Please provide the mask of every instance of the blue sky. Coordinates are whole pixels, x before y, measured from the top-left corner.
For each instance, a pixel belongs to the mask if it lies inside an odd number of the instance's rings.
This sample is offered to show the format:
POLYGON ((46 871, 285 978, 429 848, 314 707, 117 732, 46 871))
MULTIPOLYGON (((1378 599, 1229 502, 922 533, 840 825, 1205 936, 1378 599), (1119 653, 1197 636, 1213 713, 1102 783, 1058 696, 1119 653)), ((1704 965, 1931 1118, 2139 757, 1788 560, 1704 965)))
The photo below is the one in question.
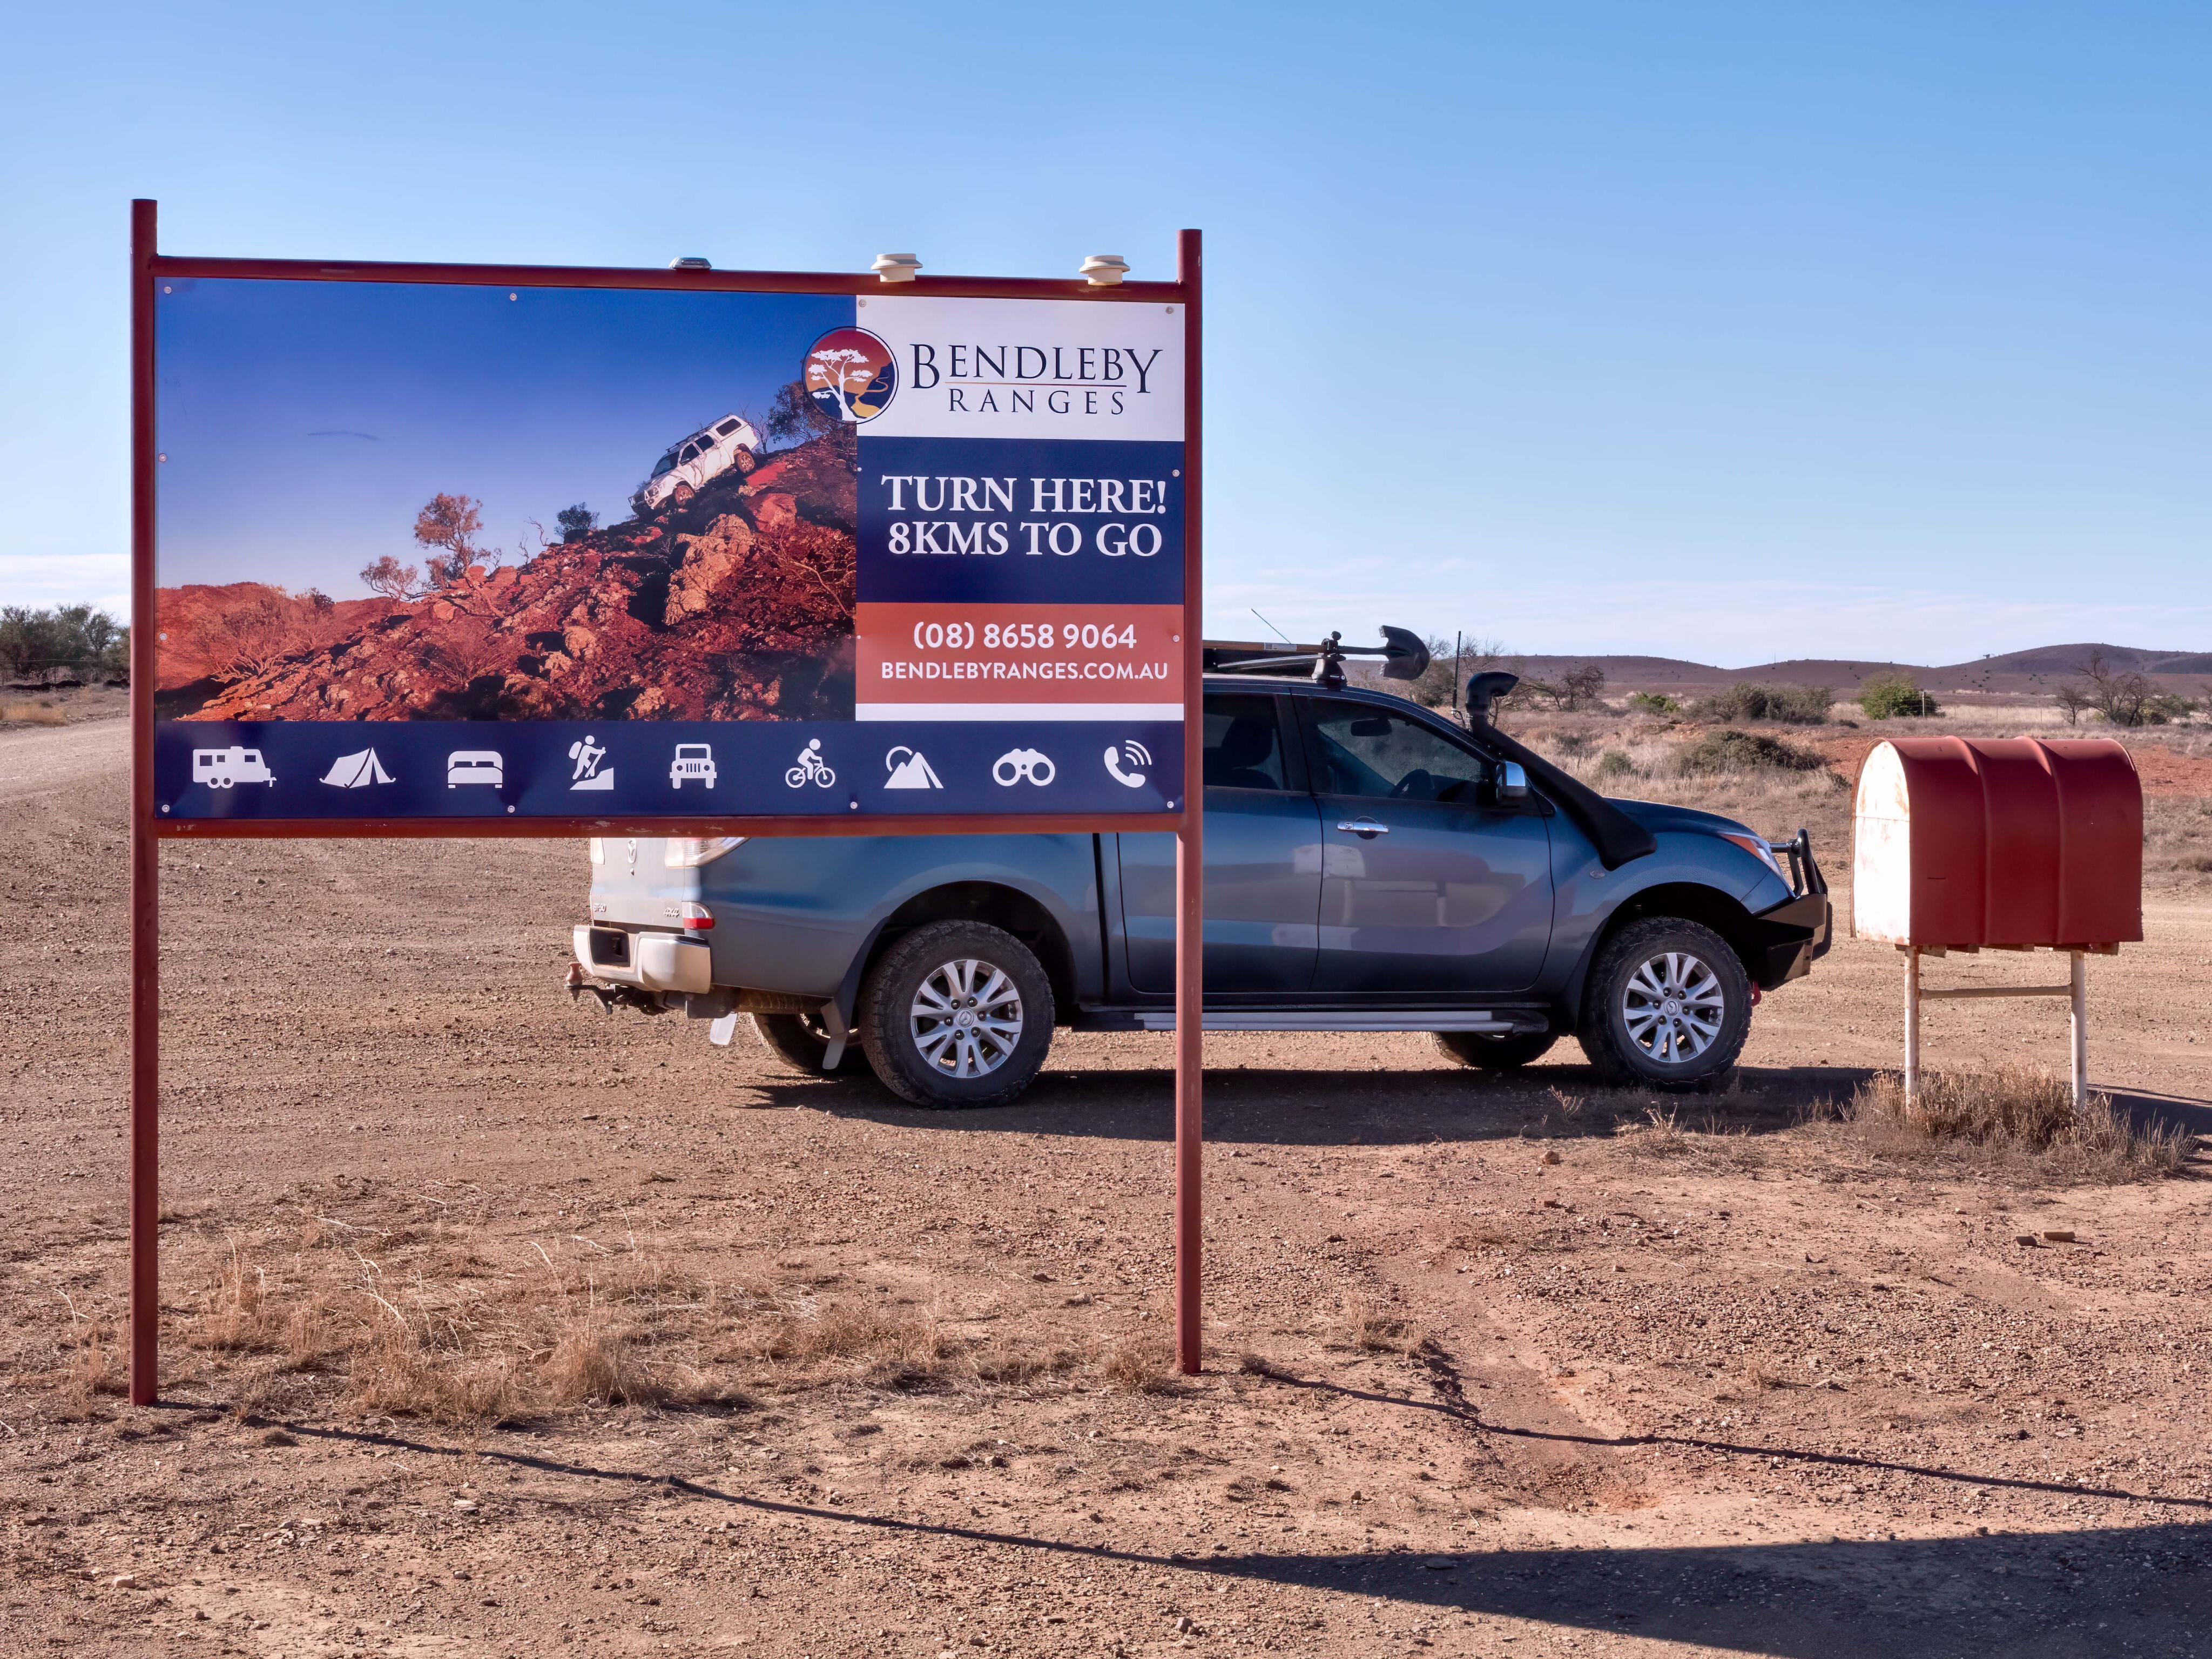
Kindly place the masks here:
POLYGON ((123 598, 126 540, 124 239, 129 197, 161 198, 166 247, 199 253, 654 264, 691 252, 725 265, 862 270, 878 252, 912 249, 931 270, 1067 275, 1093 251, 1165 276, 1180 225, 1208 233, 1208 630, 1247 633, 1253 606, 1287 629, 1467 628, 1526 651, 1646 651, 1740 664, 1791 654, 1943 660, 2065 639, 2212 649, 2205 554, 2212 519, 2212 9, 2185 4, 1342 6, 726 5, 669 11, 546 2, 314 9, 204 3, 79 12, 16 7, 0 30, 0 602, 123 598))
POLYGON ((422 568, 426 555, 410 534, 418 509, 436 492, 469 495, 483 504, 478 544, 519 560, 559 535, 554 515, 571 502, 589 505, 608 523, 628 516, 627 498, 668 445, 732 412, 763 425, 778 388, 793 380, 810 343, 855 316, 850 297, 212 280, 174 283, 159 302, 161 583, 257 581, 363 598, 360 570, 384 554, 422 568))

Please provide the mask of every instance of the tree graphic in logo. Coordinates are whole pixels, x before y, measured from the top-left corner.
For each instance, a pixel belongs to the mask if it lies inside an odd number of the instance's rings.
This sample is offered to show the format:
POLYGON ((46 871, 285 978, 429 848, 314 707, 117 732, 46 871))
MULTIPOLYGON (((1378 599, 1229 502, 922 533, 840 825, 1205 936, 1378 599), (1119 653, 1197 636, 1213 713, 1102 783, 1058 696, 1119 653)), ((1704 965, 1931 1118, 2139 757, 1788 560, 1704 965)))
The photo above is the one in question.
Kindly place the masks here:
POLYGON ((803 376, 804 390, 828 414, 845 424, 863 422, 874 417, 890 403, 896 387, 896 360, 890 348, 876 336, 858 327, 842 327, 827 332, 816 341, 807 354, 803 376))

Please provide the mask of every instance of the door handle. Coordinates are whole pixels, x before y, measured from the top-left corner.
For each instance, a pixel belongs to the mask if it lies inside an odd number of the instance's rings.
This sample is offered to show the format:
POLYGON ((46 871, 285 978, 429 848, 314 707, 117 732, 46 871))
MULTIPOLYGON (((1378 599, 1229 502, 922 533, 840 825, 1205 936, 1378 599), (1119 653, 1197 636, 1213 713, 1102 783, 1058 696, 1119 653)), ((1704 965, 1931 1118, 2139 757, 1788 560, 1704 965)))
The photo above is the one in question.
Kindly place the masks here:
POLYGON ((1347 831, 1367 837, 1390 833, 1388 826, 1370 820, 1339 822, 1335 827, 1340 831, 1347 831))

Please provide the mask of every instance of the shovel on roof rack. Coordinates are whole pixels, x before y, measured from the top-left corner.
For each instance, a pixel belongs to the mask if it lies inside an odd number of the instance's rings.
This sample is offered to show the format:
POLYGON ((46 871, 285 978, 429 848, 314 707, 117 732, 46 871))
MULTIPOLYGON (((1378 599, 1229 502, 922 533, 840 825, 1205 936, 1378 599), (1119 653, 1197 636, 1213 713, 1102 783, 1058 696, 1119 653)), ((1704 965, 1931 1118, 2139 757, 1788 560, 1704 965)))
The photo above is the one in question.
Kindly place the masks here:
POLYGON ((1384 625, 1381 629, 1384 643, 1376 647, 1344 647, 1340 632, 1333 632, 1324 642, 1316 645, 1208 641, 1201 647, 1206 672, 1281 676, 1309 671, 1310 678, 1333 690, 1345 686, 1344 660, 1349 657, 1382 659, 1382 676, 1391 680, 1417 680, 1430 665, 1429 651, 1420 637, 1410 630, 1384 625))

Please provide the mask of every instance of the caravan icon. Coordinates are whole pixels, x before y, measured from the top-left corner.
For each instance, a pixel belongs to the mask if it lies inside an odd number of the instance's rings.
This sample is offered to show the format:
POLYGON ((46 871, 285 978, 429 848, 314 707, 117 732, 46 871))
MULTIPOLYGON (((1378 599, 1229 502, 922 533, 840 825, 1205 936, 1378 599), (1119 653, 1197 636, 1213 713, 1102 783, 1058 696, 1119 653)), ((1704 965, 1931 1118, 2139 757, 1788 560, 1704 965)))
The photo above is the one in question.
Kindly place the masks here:
POLYGON ((235 746, 223 749, 197 749, 192 751, 192 781, 216 789, 228 789, 239 783, 274 785, 275 777, 269 770, 259 750, 235 746))

